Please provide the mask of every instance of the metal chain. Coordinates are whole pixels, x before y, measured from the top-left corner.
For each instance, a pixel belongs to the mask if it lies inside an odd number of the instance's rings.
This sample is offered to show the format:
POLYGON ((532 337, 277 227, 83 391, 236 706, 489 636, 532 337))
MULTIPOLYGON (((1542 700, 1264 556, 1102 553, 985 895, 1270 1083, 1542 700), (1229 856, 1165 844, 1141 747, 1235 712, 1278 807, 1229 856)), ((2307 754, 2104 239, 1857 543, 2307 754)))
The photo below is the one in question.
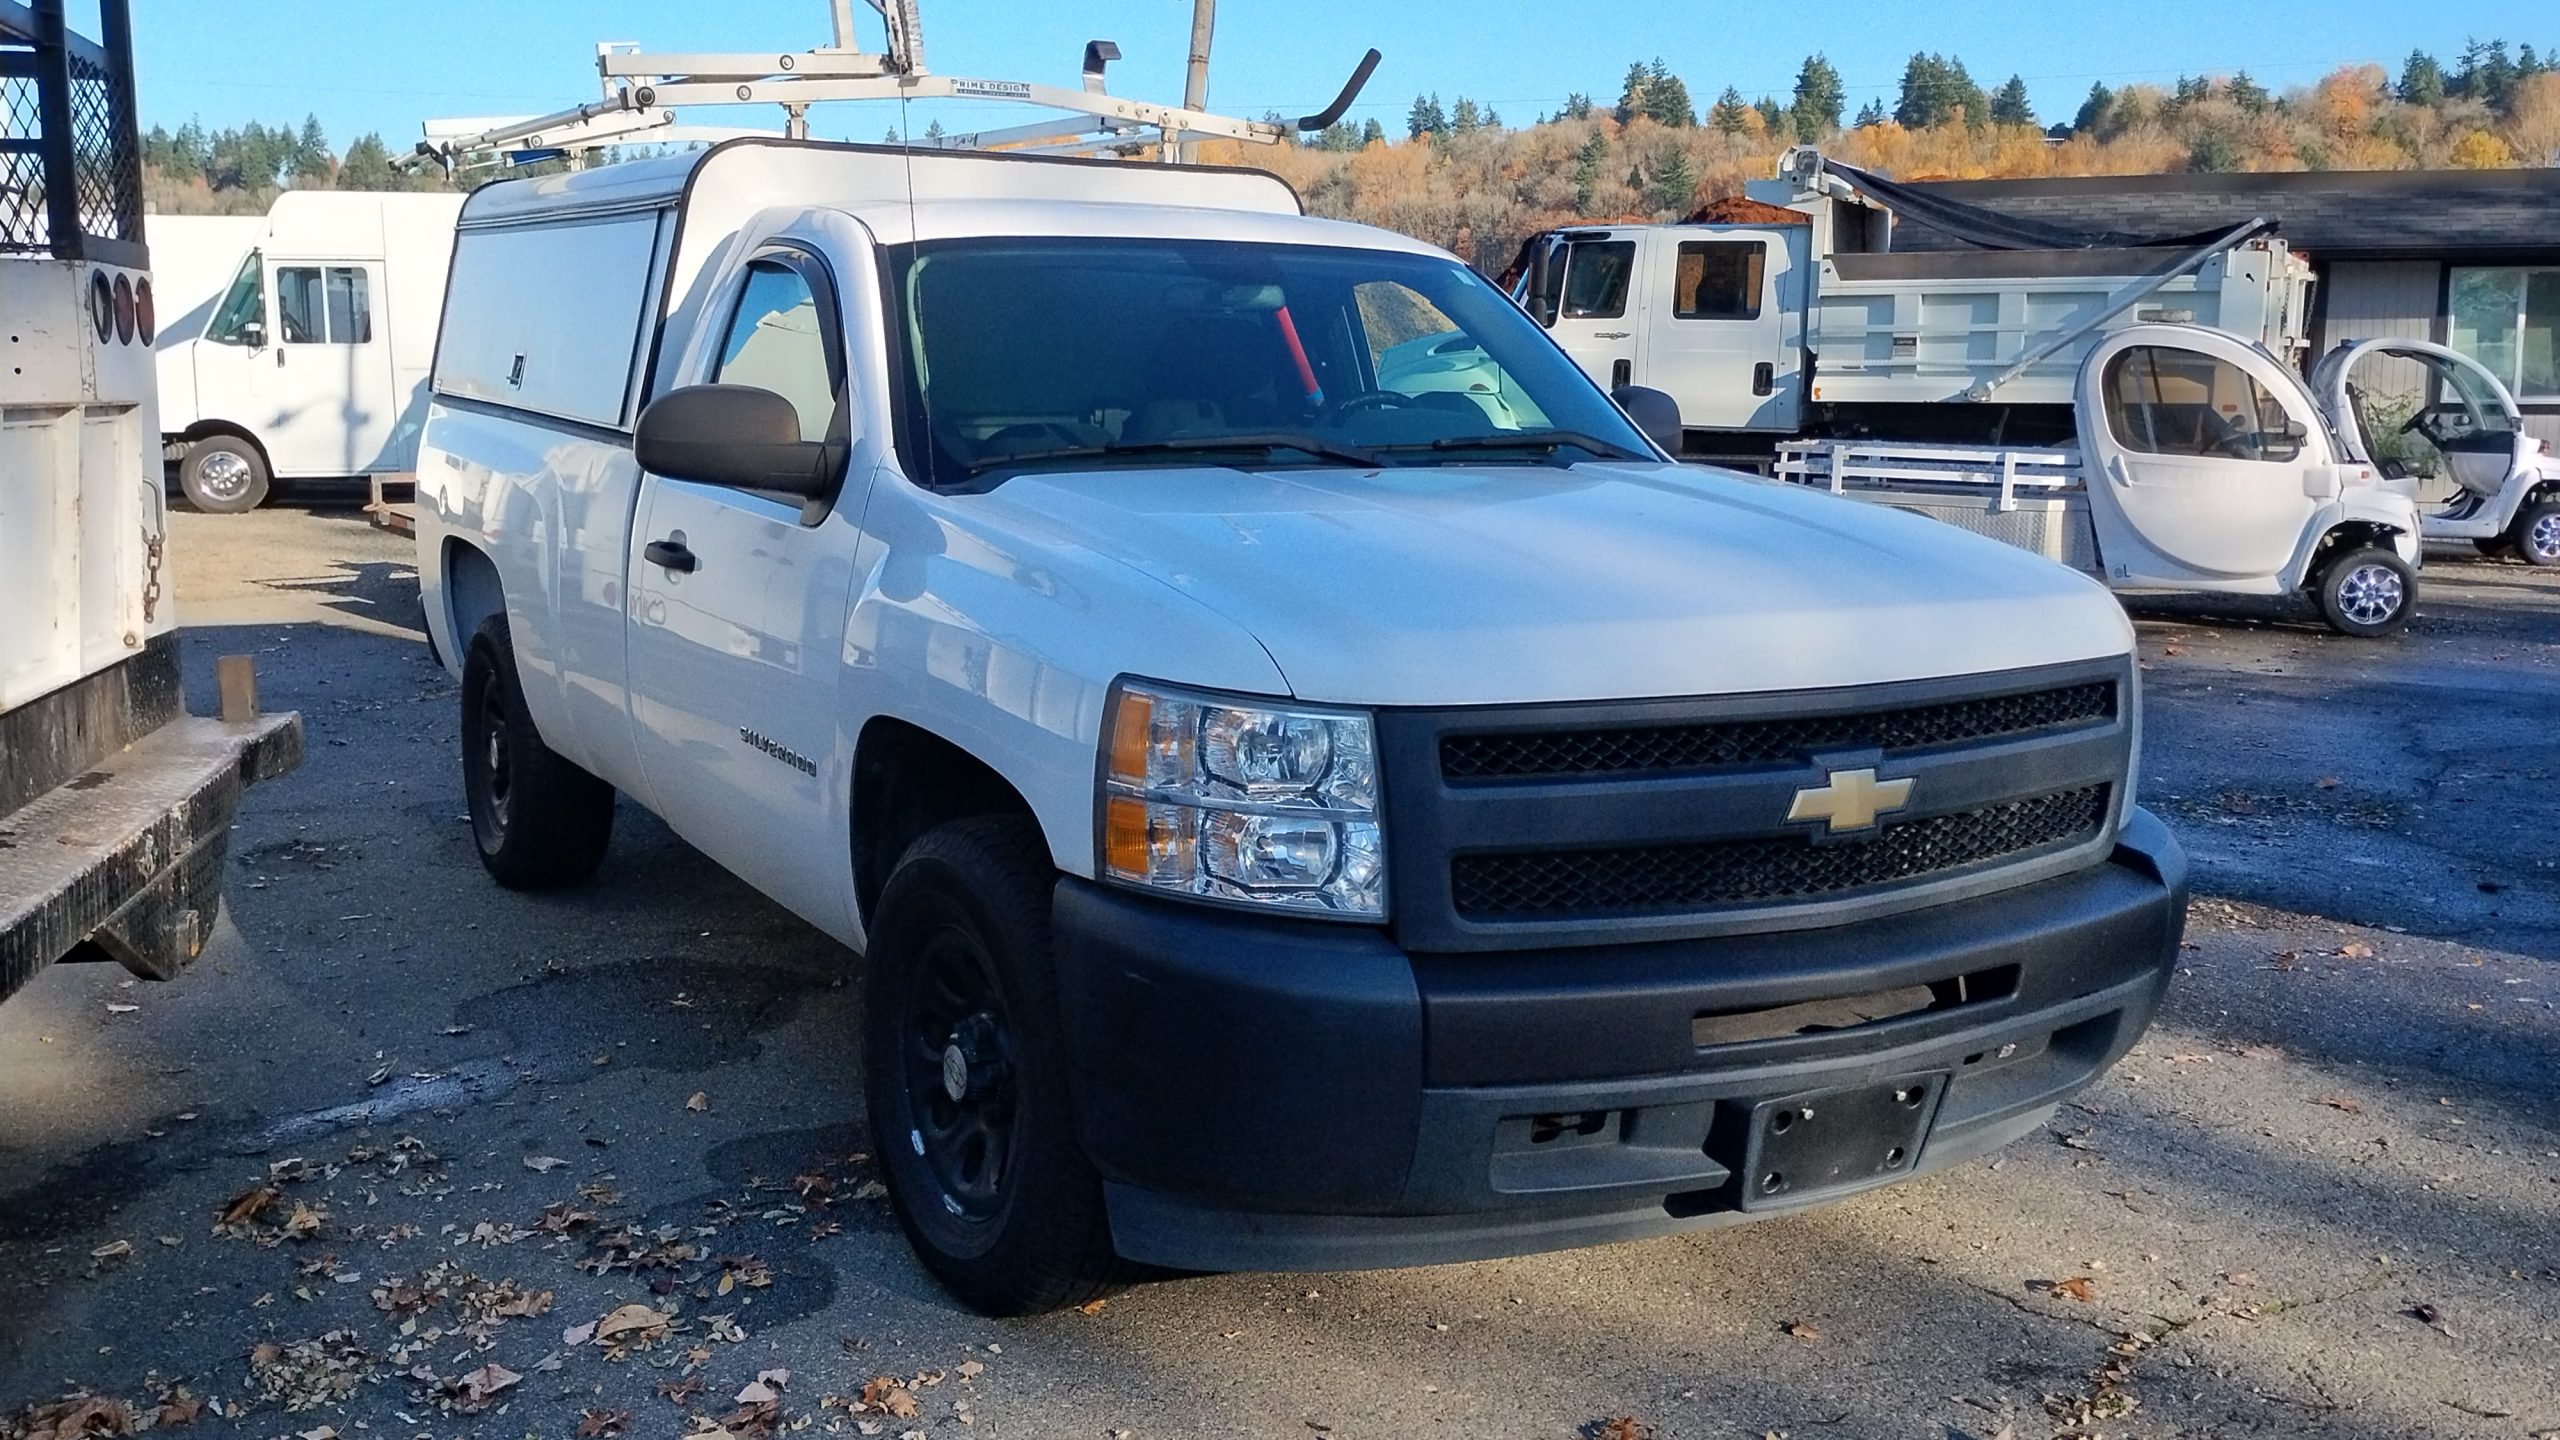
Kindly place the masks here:
POLYGON ((162 592, 160 575, 163 559, 163 535, 147 530, 142 531, 146 558, 146 580, 142 594, 143 614, 146 624, 153 622, 162 592))

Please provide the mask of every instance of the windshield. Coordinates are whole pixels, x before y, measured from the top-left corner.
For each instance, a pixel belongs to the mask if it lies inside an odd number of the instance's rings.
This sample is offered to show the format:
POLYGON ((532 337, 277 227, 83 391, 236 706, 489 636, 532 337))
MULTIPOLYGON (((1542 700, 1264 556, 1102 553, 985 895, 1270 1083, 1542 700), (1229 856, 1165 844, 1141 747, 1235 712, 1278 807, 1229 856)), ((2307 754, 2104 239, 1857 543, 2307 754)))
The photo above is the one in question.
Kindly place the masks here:
POLYGON ((1040 237, 951 241, 904 247, 893 255, 904 390, 901 448, 929 468, 925 483, 949 486, 1020 469, 1215 463, 1225 465, 1427 465, 1457 461, 1568 464, 1595 458, 1655 458, 1647 443, 1608 399, 1512 303, 1459 263, 1391 251, 1172 240, 1040 237))

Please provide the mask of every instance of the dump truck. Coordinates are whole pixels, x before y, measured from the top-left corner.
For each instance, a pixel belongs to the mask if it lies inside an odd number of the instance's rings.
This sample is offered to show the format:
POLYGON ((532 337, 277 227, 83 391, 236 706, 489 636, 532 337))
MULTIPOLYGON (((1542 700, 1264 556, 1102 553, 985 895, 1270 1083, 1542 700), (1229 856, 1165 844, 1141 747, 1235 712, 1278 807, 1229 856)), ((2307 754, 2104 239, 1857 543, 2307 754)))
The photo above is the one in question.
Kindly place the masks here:
POLYGON ((2163 236, 2071 232, 1950 202, 1796 147, 1780 158, 1777 178, 1745 187, 1760 214, 1788 222, 1564 226, 1530 238, 1510 271, 1512 293, 1597 382, 1663 390, 1680 405, 1685 455, 1764 465, 1780 440, 1831 437, 2031 445, 2072 439, 2075 378, 2092 347, 2109 332, 2138 323, 2179 322, 2222 330, 2293 362, 2308 342, 2311 269, 2261 218, 2211 234, 2163 236), (1957 252, 1896 251, 1893 232, 1906 219, 1955 233, 1980 247, 1957 252))
POLYGON ((0 337, 8 352, 0 370, 0 999, 58 960, 115 960, 145 978, 171 979, 204 948, 218 908, 230 826, 242 787, 292 769, 302 754, 298 716, 258 714, 246 659, 220 662, 221 716, 201 719, 185 713, 167 565, 164 480, 152 357, 159 316, 144 233, 126 0, 101 0, 98 40, 71 32, 60 0, 0 4, 0 337))

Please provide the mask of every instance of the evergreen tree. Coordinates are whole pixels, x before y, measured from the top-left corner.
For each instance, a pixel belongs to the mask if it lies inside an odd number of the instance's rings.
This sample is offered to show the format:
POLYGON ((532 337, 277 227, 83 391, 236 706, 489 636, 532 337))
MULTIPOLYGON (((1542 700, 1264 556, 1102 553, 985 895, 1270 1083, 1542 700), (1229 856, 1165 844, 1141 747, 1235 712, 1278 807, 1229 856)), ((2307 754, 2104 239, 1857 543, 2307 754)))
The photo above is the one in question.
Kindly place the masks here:
POLYGON ((325 185, 333 176, 335 161, 316 115, 310 115, 306 121, 294 145, 290 166, 292 177, 297 185, 308 186, 325 185))
POLYGON ((2191 78, 2182 75, 2175 81, 2168 107, 2173 111, 2211 99, 2212 87, 2209 78, 2201 76, 2191 78))
POLYGON ((1457 134, 1471 134, 1483 127, 1483 119, 1476 101, 1461 95, 1455 102, 1449 116, 1449 128, 1457 134))
POLYGON ((341 190, 372 191, 403 189, 403 178, 393 165, 386 146, 378 134, 368 133, 351 142, 335 177, 335 187, 341 190))
POLYGON ((1675 147, 1669 153, 1653 180, 1660 208, 1676 211, 1685 217, 1695 201, 1696 176, 1686 152, 1675 147))
POLYGON ((1498 113, 1489 104, 1483 110, 1482 119, 1482 128, 1489 130, 1498 130, 1503 127, 1498 113))
POLYGON ((2478 41, 2467 41, 2457 70, 2448 88, 2454 93, 2486 104, 2494 109, 2503 110, 2517 78, 2515 65, 2509 56, 2505 40, 2478 41))
POLYGON ((1606 134, 1596 128, 1578 153, 1575 175, 1575 191, 1576 209, 1585 213, 1589 211, 1593 195, 1604 176, 1610 149, 1606 134))
POLYGON ((927 142, 938 143, 944 139, 946 132, 938 119, 929 123, 923 137, 927 142))
POLYGON ((2196 136, 2189 149, 2189 169, 2201 172, 2228 172, 2242 168, 2242 149, 2233 138, 2219 129, 2206 129, 2196 136))
POLYGON ((1382 123, 1374 118, 1370 118, 1361 129, 1361 147, 1384 142, 1385 134, 1382 123))
POLYGON ((1697 124, 1696 112, 1685 83, 1670 72, 1661 57, 1656 57, 1646 69, 1645 113, 1657 123, 1673 128, 1691 128, 1697 124))
POLYGON ((1881 124, 1888 118, 1887 114, 1880 99, 1871 99, 1858 111, 1854 121, 1854 128, 1865 128, 1881 124))
POLYGON ((1650 79, 1646 66, 1640 61, 1631 64, 1613 117, 1622 125, 1629 123, 1637 116, 1646 113, 1646 94, 1650 79))
POLYGON ((2036 123, 2025 84, 2021 76, 2013 74, 1990 100, 1989 117, 1994 124, 2030 126, 2036 123))
POLYGON ((1805 141, 1816 141, 1839 128, 1845 105, 1845 93, 1840 75, 1823 54, 1818 52, 1805 58, 1796 79, 1792 109, 1798 138, 1805 141))
POLYGON ((2264 113, 2274 108, 2275 100, 2271 93, 2242 70, 2235 73, 2226 84, 2225 93, 2234 104, 2244 111, 2253 114, 2264 113))
POLYGON ((2423 50, 2413 50, 2404 65, 2396 90, 2398 98, 2406 104, 2433 106, 2441 103, 2447 94, 2447 78, 2440 62, 2423 50))
POLYGON ((1906 128, 1922 128, 1944 123, 1961 115, 1969 125, 1981 125, 1988 117, 1988 101, 1960 61, 1932 53, 1915 53, 1907 63, 1893 117, 1906 128))
POLYGON ((1570 92, 1558 117, 1558 119, 1585 120, 1589 118, 1593 109, 1593 104, 1589 96, 1581 92, 1570 92))
POLYGON ((1748 109, 1737 88, 1728 86, 1717 99, 1709 114, 1709 125, 1720 133, 1730 136, 1739 136, 1746 128, 1744 117, 1748 109))
POLYGON ((1411 138, 1421 138, 1446 132, 1449 127, 1449 121, 1438 96, 1434 93, 1428 96, 1417 96, 1409 110, 1407 119, 1408 133, 1411 138))
POLYGON ((1787 112, 1774 97, 1764 96, 1755 102, 1753 107, 1762 120, 1764 129, 1769 135, 1781 137, 1792 128, 1790 117, 1787 112))
POLYGON ((2072 133, 2098 136, 2110 125, 2115 99, 2113 93, 2101 82, 2093 82, 2090 92, 2071 123, 2072 133))

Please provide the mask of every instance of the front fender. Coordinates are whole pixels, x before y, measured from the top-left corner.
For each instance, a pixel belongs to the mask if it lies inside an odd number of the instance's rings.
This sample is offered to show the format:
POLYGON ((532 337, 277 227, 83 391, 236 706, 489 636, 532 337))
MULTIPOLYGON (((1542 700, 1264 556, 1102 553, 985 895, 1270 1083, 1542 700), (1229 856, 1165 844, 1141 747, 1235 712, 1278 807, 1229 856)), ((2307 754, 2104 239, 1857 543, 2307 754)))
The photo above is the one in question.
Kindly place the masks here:
POLYGON ((1098 746, 1109 687, 1122 675, 1146 675, 1204 688, 1277 696, 1288 694, 1284 678, 1264 648, 1243 628, 1135 569, 1040 533, 992 526, 966 496, 934 495, 884 471, 865 521, 865 557, 845 641, 847 747, 874 717, 902 720, 956 746, 1002 776, 1029 803, 1061 871, 1089 878, 1095 874, 1094 825, 1098 746))
POLYGON ((2321 507, 2305 530, 2303 539, 2287 571, 2288 588, 2297 591, 2307 588, 2329 537, 2342 529, 2365 530, 2387 539, 2400 559, 2414 568, 2421 564, 2420 513, 2415 499, 2398 491, 2379 487, 2353 487, 2321 507))

